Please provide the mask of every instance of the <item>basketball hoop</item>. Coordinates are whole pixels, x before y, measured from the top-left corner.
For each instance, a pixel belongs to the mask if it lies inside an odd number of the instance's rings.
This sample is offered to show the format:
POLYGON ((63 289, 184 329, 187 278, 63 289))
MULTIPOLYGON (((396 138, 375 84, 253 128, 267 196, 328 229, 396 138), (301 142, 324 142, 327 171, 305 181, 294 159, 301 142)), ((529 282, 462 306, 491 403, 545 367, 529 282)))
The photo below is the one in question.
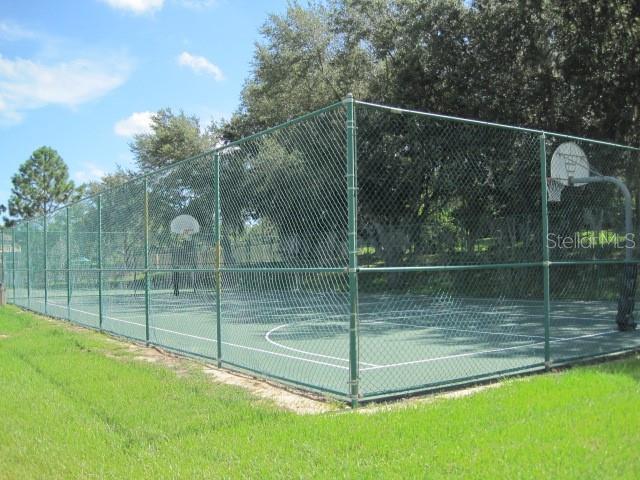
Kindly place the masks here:
POLYGON ((556 203, 561 201, 561 195, 563 190, 565 186, 562 182, 548 176, 547 181, 547 194, 548 202, 556 203))
POLYGON ((582 149, 574 142, 566 142, 559 145, 554 152, 551 161, 550 176, 554 179, 560 182, 565 186, 571 186, 576 187, 586 185, 583 183, 570 182, 570 179, 590 177, 590 166, 586 155, 582 149))
POLYGON ((547 178, 547 194, 548 202, 556 203, 561 201, 561 195, 564 188, 568 186, 577 187, 585 185, 585 183, 577 183, 572 180, 586 178, 590 176, 590 166, 586 155, 582 149, 574 142, 564 142, 558 146, 552 155, 550 169, 550 177, 547 178))
POLYGON ((187 241, 191 240, 193 234, 199 233, 200 229, 199 224, 195 218, 189 215, 184 214, 176 217, 171 221, 170 228, 172 233, 180 235, 182 237, 187 241))

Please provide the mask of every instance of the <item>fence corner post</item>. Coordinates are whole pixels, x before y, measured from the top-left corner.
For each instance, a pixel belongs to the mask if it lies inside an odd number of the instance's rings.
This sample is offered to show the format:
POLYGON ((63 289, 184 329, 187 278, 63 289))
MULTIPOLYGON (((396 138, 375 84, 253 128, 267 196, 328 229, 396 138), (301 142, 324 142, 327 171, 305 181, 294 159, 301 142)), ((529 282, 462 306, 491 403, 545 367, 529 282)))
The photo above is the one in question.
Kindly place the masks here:
POLYGON ((215 239, 215 272, 216 294, 216 359, 218 368, 222 366, 222 353, 221 314, 221 207, 220 184, 220 156, 217 150, 214 153, 214 200, 215 204, 214 209, 215 223, 214 227, 215 239))
POLYGON ((550 318, 551 314, 550 297, 550 267, 549 234, 548 202, 547 181, 546 136, 544 132, 539 137, 540 168, 541 180, 541 192, 542 236, 543 278, 544 312, 544 364, 546 369, 551 368, 550 343, 550 318))
POLYGON ((359 386, 359 326, 358 303, 358 263, 357 240, 357 156, 356 133, 356 121, 355 104, 353 96, 350 92, 344 100, 346 111, 346 149, 347 163, 346 167, 348 220, 347 229, 348 275, 350 311, 349 320, 349 390, 352 408, 356 408, 360 397, 359 386))

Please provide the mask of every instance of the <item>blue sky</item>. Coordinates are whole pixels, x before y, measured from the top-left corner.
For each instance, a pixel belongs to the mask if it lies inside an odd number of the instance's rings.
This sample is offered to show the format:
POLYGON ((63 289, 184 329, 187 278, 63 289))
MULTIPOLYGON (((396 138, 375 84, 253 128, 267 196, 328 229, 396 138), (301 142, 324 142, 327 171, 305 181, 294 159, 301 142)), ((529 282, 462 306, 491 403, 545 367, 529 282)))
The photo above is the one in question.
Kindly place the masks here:
POLYGON ((132 134, 147 129, 148 114, 166 106, 197 115, 205 125, 211 119, 228 118, 237 107, 242 84, 249 74, 255 42, 259 40, 259 29, 269 13, 280 13, 286 9, 286 0, 30 0, 26 1, 0 0, 0 203, 5 204, 10 194, 10 178, 35 149, 44 144, 56 148, 69 166, 71 178, 78 183, 95 179, 119 165, 132 166, 132 158, 128 146, 132 134))

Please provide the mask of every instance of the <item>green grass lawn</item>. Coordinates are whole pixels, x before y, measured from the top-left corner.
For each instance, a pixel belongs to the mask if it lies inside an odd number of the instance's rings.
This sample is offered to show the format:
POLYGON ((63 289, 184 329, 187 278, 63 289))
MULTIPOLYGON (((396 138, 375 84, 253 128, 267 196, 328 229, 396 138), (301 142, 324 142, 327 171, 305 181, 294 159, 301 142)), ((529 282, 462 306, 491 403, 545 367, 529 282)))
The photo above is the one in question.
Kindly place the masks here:
POLYGON ((283 411, 236 388, 214 384, 197 371, 181 376, 164 367, 134 360, 125 345, 94 332, 73 331, 60 322, 47 321, 12 307, 0 309, 0 479, 48 478, 429 478, 530 478, 567 479, 640 478, 640 357, 507 382, 504 386, 457 399, 441 399, 369 414, 342 411, 306 417, 283 411))

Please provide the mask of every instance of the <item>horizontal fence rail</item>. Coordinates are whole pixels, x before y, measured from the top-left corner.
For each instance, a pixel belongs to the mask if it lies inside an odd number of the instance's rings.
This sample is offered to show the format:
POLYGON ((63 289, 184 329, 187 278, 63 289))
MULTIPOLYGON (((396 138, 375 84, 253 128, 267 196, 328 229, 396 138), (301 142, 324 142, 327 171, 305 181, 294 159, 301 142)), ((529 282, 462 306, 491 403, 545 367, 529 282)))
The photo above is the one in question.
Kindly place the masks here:
POLYGON ((350 98, 230 144, 168 166, 2 231, 0 238, 1 277, 10 303, 92 328, 216 362, 219 366, 241 370, 339 398, 351 403, 432 390, 547 368, 586 359, 640 348, 634 317, 638 262, 638 200, 640 196, 640 151, 636 148, 541 131, 399 109, 356 101, 350 98), (561 178, 558 168, 584 172, 588 174, 608 181, 561 178))

